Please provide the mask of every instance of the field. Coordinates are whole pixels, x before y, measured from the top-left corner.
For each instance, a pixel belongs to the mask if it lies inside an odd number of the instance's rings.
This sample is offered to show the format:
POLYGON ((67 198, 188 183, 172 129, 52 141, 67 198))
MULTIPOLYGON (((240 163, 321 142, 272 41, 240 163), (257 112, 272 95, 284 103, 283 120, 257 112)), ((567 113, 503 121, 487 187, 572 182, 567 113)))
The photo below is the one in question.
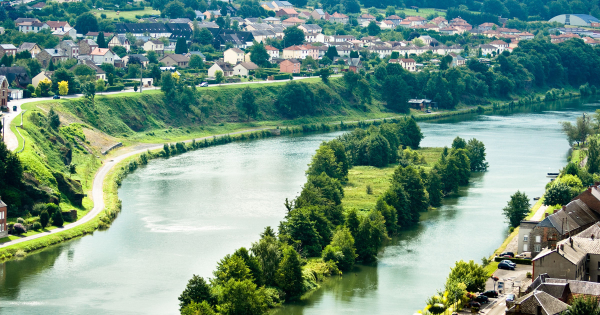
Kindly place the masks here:
MULTIPOLYGON (((394 164, 387 167, 379 168, 371 166, 355 166, 349 170, 348 182, 344 187, 344 195, 343 204, 345 209, 349 209, 354 208, 360 211, 368 211, 374 207, 379 197, 389 188, 392 175, 397 165, 394 164), (371 185, 372 193, 367 194, 367 185, 371 185)), ((422 148, 417 151, 426 158, 427 164, 426 168, 431 167, 439 158, 443 148, 422 148)))
MULTIPOLYGON (((416 10, 408 8, 403 8, 405 9, 398 9, 396 10, 397 14, 402 12, 408 16, 417 16, 426 17, 433 14, 437 14, 439 16, 445 17, 447 12, 443 11, 439 11, 435 9, 431 8, 419 8, 417 13, 417 11, 416 10)), ((360 11, 367 14, 368 12, 369 8, 364 8, 360 11)), ((385 15, 385 10, 378 10, 381 14, 385 15)))
POLYGON ((107 10, 91 10, 92 14, 99 16, 104 13, 108 18, 118 19, 120 17, 127 19, 136 19, 136 14, 137 16, 150 15, 160 15, 160 11, 152 9, 151 7, 148 7, 143 10, 129 11, 120 11, 117 15, 117 11, 107 10))

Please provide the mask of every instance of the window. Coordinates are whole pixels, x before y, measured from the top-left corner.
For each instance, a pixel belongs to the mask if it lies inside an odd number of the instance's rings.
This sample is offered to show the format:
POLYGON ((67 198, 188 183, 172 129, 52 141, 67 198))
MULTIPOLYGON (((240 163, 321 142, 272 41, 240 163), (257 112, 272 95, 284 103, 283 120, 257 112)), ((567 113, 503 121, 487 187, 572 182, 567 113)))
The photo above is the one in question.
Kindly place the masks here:
MULTIPOLYGON (((523 247, 523 252, 527 252, 528 250, 528 244, 524 244, 523 247)), ((599 264, 599 268, 600 270, 600 266, 599 264)))
POLYGON ((523 241, 527 242, 528 240, 528 235, 524 235, 523 240, 523 241))
POLYGON ((535 239, 536 243, 540 243, 541 241, 541 236, 537 235, 535 239))
POLYGON ((541 250, 541 245, 537 244, 535 246, 535 252, 540 252, 541 250))

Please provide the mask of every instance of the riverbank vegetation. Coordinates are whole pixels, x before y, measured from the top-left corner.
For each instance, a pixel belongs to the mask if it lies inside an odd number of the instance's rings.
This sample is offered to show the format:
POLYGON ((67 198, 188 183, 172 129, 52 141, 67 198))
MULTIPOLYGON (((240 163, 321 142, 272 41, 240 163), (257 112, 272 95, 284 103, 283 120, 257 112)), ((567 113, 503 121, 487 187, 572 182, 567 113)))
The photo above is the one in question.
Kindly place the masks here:
POLYGON ((458 186, 467 184, 472 170, 486 170, 485 149, 482 143, 474 139, 468 142, 456 137, 452 148, 440 149, 438 161, 427 167, 427 160, 417 152, 423 135, 413 118, 404 118, 392 123, 375 124, 358 129, 322 144, 314 155, 307 171, 307 181, 296 199, 284 201, 288 212, 279 226, 277 234, 270 226, 261 234, 261 239, 248 249, 242 248, 221 260, 209 281, 194 275, 180 297, 180 310, 182 314, 193 314, 197 312, 215 312, 223 314, 236 314, 234 310, 247 309, 253 305, 248 314, 261 314, 283 302, 300 298, 302 294, 318 286, 317 281, 324 276, 341 273, 352 269, 356 262, 368 263, 375 260, 382 242, 401 229, 417 224, 420 212, 427 211, 432 202, 439 203, 444 195, 456 192, 458 186), (389 185, 376 201, 373 208, 359 213, 355 208, 344 209, 343 202, 345 198, 344 186, 348 183, 350 170, 356 165, 384 168, 396 163, 389 185), (189 292, 204 292, 194 296, 189 292))

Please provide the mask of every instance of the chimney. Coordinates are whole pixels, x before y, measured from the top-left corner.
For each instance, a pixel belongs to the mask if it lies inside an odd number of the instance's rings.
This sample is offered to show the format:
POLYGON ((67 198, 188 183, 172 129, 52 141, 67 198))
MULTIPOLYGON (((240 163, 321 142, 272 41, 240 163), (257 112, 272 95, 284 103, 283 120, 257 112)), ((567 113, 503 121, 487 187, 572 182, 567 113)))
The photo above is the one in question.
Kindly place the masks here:
POLYGON ((569 239, 571 247, 573 248, 573 239, 570 237, 569 239))
POLYGON ((554 214, 558 212, 558 209, 554 209, 553 211, 553 215, 554 214))
MULTIPOLYGON (((544 218, 547 218, 549 214, 548 213, 544 213, 544 218)), ((555 211, 556 211, 556 210, 555 209, 555 211)))
POLYGON ((594 240, 595 237, 593 233, 591 236, 591 240, 594 240))

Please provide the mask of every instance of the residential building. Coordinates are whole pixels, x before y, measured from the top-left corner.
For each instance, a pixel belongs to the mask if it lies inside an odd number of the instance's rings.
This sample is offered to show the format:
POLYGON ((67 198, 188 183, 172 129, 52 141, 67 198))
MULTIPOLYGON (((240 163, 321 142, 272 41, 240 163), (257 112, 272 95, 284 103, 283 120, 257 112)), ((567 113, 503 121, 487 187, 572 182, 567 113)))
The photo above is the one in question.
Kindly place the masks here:
POLYGON ((298 12, 292 8, 281 8, 276 12, 276 16, 278 17, 287 16, 290 18, 295 17, 297 18, 298 16, 298 12))
POLYGON ((80 47, 71 40, 62 40, 57 47, 63 50, 68 58, 76 58, 80 55, 79 54, 80 47))
POLYGON ((292 17, 285 20, 281 23, 282 25, 287 27, 291 26, 295 26, 306 23, 305 22, 305 21, 296 17, 292 17))
POLYGON ((401 23, 403 19, 400 17, 396 15, 391 15, 386 18, 385 21, 389 21, 393 23, 394 27, 395 26, 399 25, 400 21, 401 23))
POLYGON ((128 66, 127 65, 131 59, 134 59, 141 64, 142 67, 145 68, 148 66, 149 60, 145 55, 139 54, 132 54, 123 57, 122 60, 124 64, 124 66, 128 66))
MULTIPOLYGON (((0 238, 8 237, 7 217, 8 213, 7 212, 7 205, 0 199, 0 238)), ((7 79, 0 75, 0 89, 1 93, 0 98, 0 107, 7 107, 7 96, 4 96, 8 89, 8 84, 7 79)))
POLYGON ((237 31, 229 30, 213 29, 209 29, 213 35, 213 46, 216 47, 225 48, 228 43, 232 43, 233 47, 241 49, 245 49, 252 46, 254 38, 251 32, 237 31))
MULTIPOLYGON (((588 280, 588 265, 586 260, 588 256, 587 248, 583 247, 583 242, 576 238, 568 238, 557 243, 555 248, 545 248, 537 255, 532 259, 533 271, 533 277, 536 278, 541 274, 548 274, 551 278, 556 278, 574 280, 588 280)), ((595 242, 600 244, 600 239, 596 239, 595 242)))
POLYGON ((70 26, 68 22, 64 21, 46 21, 45 23, 47 24, 51 31, 64 30, 68 28, 72 28, 72 26, 70 26))
POLYGON ((0 75, 5 77, 11 85, 13 82, 16 82, 18 88, 26 88, 28 84, 31 84, 31 79, 27 73, 27 69, 23 67, 19 66, 8 67, 2 66, 0 69, 0 75))
POLYGON ((303 52, 303 48, 300 46, 295 45, 283 49, 282 58, 285 59, 303 59, 302 56, 304 55, 303 52))
POLYGON ((196 20, 200 21, 204 21, 206 18, 206 17, 201 11, 195 10, 196 20))
POLYGON ((296 59, 286 59, 279 64, 280 68, 280 72, 285 73, 300 73, 301 62, 296 59))
MULTIPOLYGON (((97 81, 99 79, 106 80, 106 74, 104 70, 103 70, 93 62, 90 60, 78 60, 78 64, 77 64, 70 69, 70 71, 72 71, 77 67, 81 65, 87 66, 87 67, 91 69, 95 72, 96 77, 97 81)), ((36 86, 37 87, 38 86, 34 84, 34 86, 36 86)), ((39 85, 39 80, 38 83, 39 85)))
MULTIPOLYGON (((4 109, 8 108, 8 107, 9 85, 8 79, 4 75, 0 75, 0 108, 4 109)), ((4 237, 7 233, 7 228, 6 224, 7 219, 6 206, 3 202, 0 205, 0 237, 4 237)))
POLYGON ((221 62, 215 62, 208 70, 208 76, 213 78, 217 75, 216 74, 217 71, 221 71, 225 77, 228 77, 233 75, 233 68, 229 63, 221 62))
POLYGON ((461 66, 465 65, 466 61, 466 59, 456 53, 449 53, 449 54, 452 58, 451 68, 452 67, 461 66))
POLYGON ((254 63, 250 61, 251 62, 242 62, 233 67, 233 75, 245 76, 249 76, 249 71, 253 71, 258 69, 259 67, 254 63))
POLYGON ((206 62, 206 58, 204 54, 198 51, 191 51, 186 54, 185 55, 191 59, 192 56, 195 55, 199 56, 203 61, 204 62, 206 62))
POLYGON ((505 50, 508 49, 509 45, 507 42, 500 40, 495 40, 491 42, 488 44, 496 47, 500 50, 499 53, 500 53, 505 50))
POLYGON ((17 52, 27 51, 31 54, 32 58, 35 58, 36 55, 41 52, 41 48, 35 43, 27 42, 23 42, 19 47, 17 50, 17 52))
POLYGON ((428 23, 430 23, 435 25, 439 28, 442 28, 448 25, 448 21, 443 17, 437 17, 435 18, 428 23))
POLYGON ((271 30, 256 30, 251 32, 254 38, 257 42, 261 43, 265 41, 270 38, 272 39, 276 37, 276 33, 271 30))
POLYGON ((108 43, 108 48, 112 48, 120 46, 125 48, 127 52, 129 52, 131 43, 129 41, 126 36, 122 35, 114 35, 110 40, 108 43))
POLYGON ((114 65, 115 57, 116 55, 108 48, 96 48, 89 54, 92 56, 92 60, 94 63, 99 65, 103 63, 108 63, 114 65))
POLYGON ((266 10, 272 11, 276 11, 277 9, 277 7, 271 2, 259 2, 260 6, 262 7, 266 10))
POLYGON ((395 28, 396 25, 391 21, 388 20, 384 20, 380 22, 379 25, 381 29, 391 29, 395 28))
POLYGON ((487 22, 489 23, 484 23, 479 25, 477 28, 478 29, 482 31, 486 31, 493 30, 493 29, 497 28, 497 25, 493 23, 491 23, 487 22))
POLYGON ((55 49, 46 49, 42 50, 39 54, 36 55, 36 59, 39 61, 43 68, 45 68, 49 66, 51 60, 55 65, 58 62, 63 61, 68 59, 68 57, 65 53, 64 50, 57 48, 53 48, 55 49))
POLYGON ((17 51, 17 47, 16 47, 12 44, 0 44, 0 57, 1 59, 4 55, 13 56, 13 57, 16 55, 17 51))
POLYGON ((164 54, 164 44, 162 41, 158 40, 150 40, 145 43, 144 43, 143 47, 145 51, 155 51, 157 54, 162 55, 164 54))
POLYGON ((76 29, 71 27, 67 28, 63 29, 65 30, 60 29, 52 32, 52 35, 59 37, 61 39, 62 39, 66 36, 68 36, 73 39, 77 38, 77 36, 76 29))
POLYGON ((40 10, 45 7, 46 3, 44 2, 40 2, 36 4, 31 7, 37 10, 40 10))
POLYGON ((298 27, 298 28, 302 30, 305 34, 306 35, 314 35, 318 34, 322 32, 322 28, 319 25, 315 24, 303 24, 298 27))
POLYGON ((348 62, 349 70, 355 73, 358 73, 362 67, 362 61, 359 59, 361 58, 349 58, 348 62))
POLYGON ((161 23, 115 23, 114 25, 117 34, 122 35, 126 35, 126 33, 130 33, 137 37, 144 36, 148 35, 153 38, 159 38, 164 37, 169 38, 172 33, 165 24, 161 23))
POLYGON ((80 48, 79 53, 80 51, 80 55, 90 55, 93 50, 99 47, 98 46, 98 45, 94 40, 90 39, 83 39, 78 42, 80 48))
POLYGON ((411 72, 415 72, 416 70, 416 62, 414 59, 410 59, 399 59, 399 64, 406 70, 411 72))
POLYGON ((523 220, 520 224, 519 229, 518 240, 517 253, 531 252, 530 241, 530 236, 531 232, 536 225, 539 224, 539 221, 531 221, 523 220))
POLYGON ((495 53, 498 53, 499 49, 498 47, 493 45, 487 44, 483 44, 478 46, 478 47, 481 51, 482 55, 491 55, 495 53))
POLYGON ((267 30, 272 30, 273 28, 271 24, 261 23, 250 23, 246 25, 245 30, 248 31, 267 30))
POLYGON ((159 62, 161 62, 166 66, 175 66, 179 67, 184 68, 188 67, 189 61, 191 59, 184 55, 178 54, 168 54, 159 60, 159 62))
POLYGON ((265 48, 270 57, 269 61, 270 61, 274 58, 280 58, 280 51, 279 49, 272 46, 266 45, 265 48))
POLYGON ((400 22, 406 21, 410 22, 410 26, 413 26, 425 24, 428 21, 424 18, 419 16, 408 16, 404 19, 399 22, 398 23, 399 26, 400 22))
POLYGON ((329 17, 329 21, 332 23, 339 23, 346 24, 349 22, 349 18, 347 15, 336 12, 329 17))
POLYGON ((290 2, 286 1, 272 1, 272 3, 277 9, 288 8, 293 8, 293 6, 290 2))
POLYGON ((560 315, 568 309, 569 305, 563 302, 549 294, 543 291, 538 291, 536 290, 521 297, 516 300, 515 303, 506 310, 506 315, 560 315))
POLYGON ((371 21, 376 21, 376 18, 373 16, 367 13, 360 15, 357 20, 359 24, 363 25, 366 24, 368 25, 371 21))
POLYGON ((281 20, 274 17, 269 17, 264 19, 263 18, 263 22, 269 24, 280 24, 281 20))
POLYGON ((311 16, 316 20, 320 19, 329 20, 329 14, 324 11, 325 10, 320 9, 316 9, 311 12, 311 16))
POLYGON ((45 80, 45 79, 50 80, 52 75, 51 72, 45 71, 41 71, 39 74, 32 78, 32 85, 37 88, 37 87, 39 84, 39 82, 45 80))
POLYGON ((235 48, 230 48, 224 52, 224 56, 223 61, 233 65, 237 65, 236 64, 244 61, 244 53, 241 49, 235 48))
POLYGON ((50 27, 45 23, 41 22, 39 19, 35 18, 19 18, 14 21, 20 32, 27 33, 32 32, 36 33, 43 29, 47 29, 50 27))
POLYGON ((567 297, 564 301, 570 305, 575 297, 591 298, 600 299, 600 283, 574 280, 551 278, 546 274, 541 274, 536 278, 533 281, 526 290, 526 294, 535 290, 544 290, 544 285, 564 285, 567 297))

